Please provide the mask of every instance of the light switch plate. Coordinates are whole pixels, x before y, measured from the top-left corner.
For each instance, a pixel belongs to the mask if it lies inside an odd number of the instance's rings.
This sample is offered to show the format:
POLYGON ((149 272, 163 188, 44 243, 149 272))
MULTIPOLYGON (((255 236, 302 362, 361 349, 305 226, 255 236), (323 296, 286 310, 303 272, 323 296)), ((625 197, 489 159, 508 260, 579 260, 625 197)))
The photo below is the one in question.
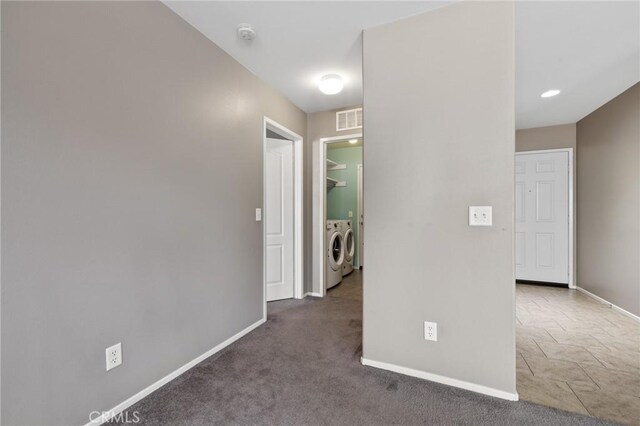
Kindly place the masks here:
POLYGON ((353 211, 348 211, 348 217, 351 218, 353 217, 353 211))
POLYGON ((257 221, 261 221, 262 219, 262 212, 261 208, 256 208, 255 211, 255 220, 257 221))
POLYGON ((469 226, 492 226, 492 206, 469 206, 469 226))

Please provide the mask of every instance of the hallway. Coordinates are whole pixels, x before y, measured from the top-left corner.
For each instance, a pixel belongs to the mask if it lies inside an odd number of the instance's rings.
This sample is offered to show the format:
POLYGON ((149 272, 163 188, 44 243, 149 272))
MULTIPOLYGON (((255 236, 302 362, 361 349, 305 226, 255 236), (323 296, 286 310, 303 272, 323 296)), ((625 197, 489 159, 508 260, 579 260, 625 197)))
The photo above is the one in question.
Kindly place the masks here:
POLYGON ((640 417, 640 327, 639 323, 578 291, 552 287, 518 284, 516 293, 517 303, 517 388, 520 399, 626 424, 637 424, 640 417))
POLYGON ((357 270, 323 298, 292 299, 268 303, 268 322, 128 409, 139 412, 141 425, 269 424, 276 425, 306 425, 329 424, 339 425, 426 424, 495 425, 529 424, 580 425, 602 425, 599 420, 526 402, 511 402, 395 373, 362 366, 359 361, 362 351, 362 329, 361 274, 357 270))

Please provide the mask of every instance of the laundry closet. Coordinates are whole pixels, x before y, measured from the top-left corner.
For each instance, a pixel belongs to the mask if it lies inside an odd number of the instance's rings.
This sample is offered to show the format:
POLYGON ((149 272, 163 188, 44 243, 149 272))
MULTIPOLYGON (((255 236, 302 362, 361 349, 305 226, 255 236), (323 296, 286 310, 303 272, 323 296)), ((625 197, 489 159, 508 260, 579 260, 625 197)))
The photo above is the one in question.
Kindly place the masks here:
POLYGON ((327 257, 326 266, 326 289, 330 289, 341 283, 343 279, 357 269, 361 268, 363 214, 362 209, 362 138, 327 144, 326 151, 326 240, 327 257))

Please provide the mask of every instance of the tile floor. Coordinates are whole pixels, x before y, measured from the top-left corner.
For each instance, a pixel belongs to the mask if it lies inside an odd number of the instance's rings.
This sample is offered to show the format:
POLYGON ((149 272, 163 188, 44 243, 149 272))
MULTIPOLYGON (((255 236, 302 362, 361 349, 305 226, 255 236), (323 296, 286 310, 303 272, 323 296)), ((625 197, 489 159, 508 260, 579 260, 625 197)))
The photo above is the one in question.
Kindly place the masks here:
POLYGON ((640 323, 577 291, 564 288, 516 284, 516 305, 517 387, 520 399, 621 423, 640 425, 640 323))

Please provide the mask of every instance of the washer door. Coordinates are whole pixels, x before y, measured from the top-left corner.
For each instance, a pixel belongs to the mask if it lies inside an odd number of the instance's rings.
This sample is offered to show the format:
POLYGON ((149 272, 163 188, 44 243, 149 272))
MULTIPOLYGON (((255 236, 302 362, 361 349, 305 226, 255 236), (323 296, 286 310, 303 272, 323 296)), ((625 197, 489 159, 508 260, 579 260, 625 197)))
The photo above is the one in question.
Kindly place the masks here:
POLYGON ((354 255, 355 249, 354 235, 352 229, 347 229, 344 236, 345 256, 346 261, 349 262, 351 261, 354 255))
POLYGON ((342 235, 337 230, 331 237, 329 244, 327 248, 328 252, 328 258, 329 264, 332 270, 337 271, 341 270, 342 264, 344 260, 344 247, 342 235))

